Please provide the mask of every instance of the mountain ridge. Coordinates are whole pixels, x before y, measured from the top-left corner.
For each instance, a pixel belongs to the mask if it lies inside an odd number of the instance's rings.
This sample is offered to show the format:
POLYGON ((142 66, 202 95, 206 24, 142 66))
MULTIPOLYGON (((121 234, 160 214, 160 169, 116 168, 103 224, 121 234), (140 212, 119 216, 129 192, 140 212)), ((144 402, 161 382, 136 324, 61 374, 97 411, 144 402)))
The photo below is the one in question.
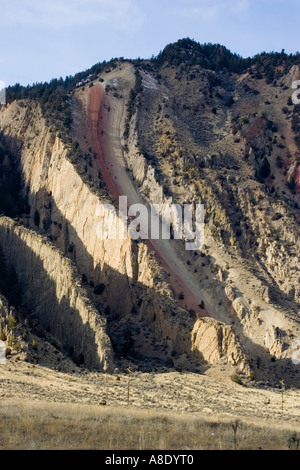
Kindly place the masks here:
POLYGON ((219 45, 201 45, 187 38, 167 47, 155 59, 134 61, 119 59, 99 64, 72 78, 26 87, 8 87, 8 104, 0 109, 1 143, 9 149, 10 159, 19 169, 24 179, 22 197, 28 196, 29 214, 20 217, 22 223, 34 230, 41 231, 74 262, 85 284, 97 303, 96 285, 105 291, 101 305, 117 356, 127 355, 142 364, 141 353, 184 368, 202 366, 204 357, 215 356, 201 349, 205 342, 196 339, 201 329, 201 315, 207 308, 212 314, 215 329, 210 339, 221 352, 219 359, 229 363, 234 355, 225 334, 224 325, 231 329, 239 352, 232 364, 258 379, 268 373, 273 382, 284 372, 297 384, 297 378, 292 361, 293 343, 299 333, 298 243, 299 223, 299 108, 291 103, 292 81, 299 79, 299 54, 289 56, 284 53, 261 54, 252 59, 243 59, 219 45), (169 200, 181 204, 200 201, 205 205, 205 244, 200 253, 187 253, 179 243, 164 249, 157 246, 154 250, 158 256, 152 267, 151 256, 141 243, 126 242, 126 246, 108 245, 97 253, 93 243, 92 213, 82 200, 89 200, 91 207, 115 199, 108 186, 107 169, 113 179, 122 181, 121 188, 148 204, 159 203, 169 200), (96 88, 102 89, 103 99, 99 106, 94 138, 88 118, 88 110, 96 88), (176 261, 176 268, 168 263, 159 268, 159 263, 170 248, 176 261), (199 306, 189 304, 188 283, 199 293, 199 306), (176 290, 176 269, 180 274, 183 292, 176 290), (199 356, 191 354, 190 340, 197 345, 199 356), (158 303, 151 308, 150 295, 158 303), (125 300, 118 299, 118 286, 125 300), (145 283, 149 283, 147 292, 142 294, 145 283), (122 255, 118 258, 113 253, 119 250, 122 255), (98 138, 100 147, 93 145, 98 138))

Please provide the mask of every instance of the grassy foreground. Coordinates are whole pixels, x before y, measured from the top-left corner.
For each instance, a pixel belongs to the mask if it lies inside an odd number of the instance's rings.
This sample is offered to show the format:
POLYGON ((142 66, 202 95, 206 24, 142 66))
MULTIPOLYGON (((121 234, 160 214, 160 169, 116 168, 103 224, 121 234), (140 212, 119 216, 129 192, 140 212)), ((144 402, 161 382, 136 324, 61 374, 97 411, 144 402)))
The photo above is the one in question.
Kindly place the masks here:
POLYGON ((9 401, 0 405, 0 450, 48 449, 55 450, 63 449, 132 450, 220 450, 244 449, 255 450, 260 448, 264 450, 284 450, 293 447, 293 439, 291 445, 291 433, 295 430, 286 423, 264 423, 247 420, 236 421, 234 418, 218 416, 205 417, 199 414, 185 414, 160 411, 145 410, 129 407, 110 407, 102 406, 38 402, 19 402, 9 401))

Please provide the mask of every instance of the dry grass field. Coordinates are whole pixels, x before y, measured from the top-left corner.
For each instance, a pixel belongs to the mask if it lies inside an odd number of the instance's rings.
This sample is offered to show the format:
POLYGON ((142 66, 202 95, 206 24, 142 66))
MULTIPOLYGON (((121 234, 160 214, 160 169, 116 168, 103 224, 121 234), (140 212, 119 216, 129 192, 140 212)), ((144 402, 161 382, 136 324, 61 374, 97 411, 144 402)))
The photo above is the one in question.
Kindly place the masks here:
POLYGON ((1 438, 0 449, 29 450, 37 450, 41 449, 60 450, 92 449, 103 450, 252 450, 262 449, 267 450, 287 450, 292 426, 287 425, 259 424, 253 420, 238 420, 215 416, 208 418, 201 414, 186 414, 149 410, 144 410, 132 407, 103 407, 88 405, 64 404, 36 402, 11 402, 1 408, 0 417, 0 432, 1 438), (237 428, 235 433, 235 423, 237 428))
POLYGON ((128 403, 128 373, 106 374, 77 369, 73 372, 59 372, 50 368, 20 362, 16 364, 8 362, 0 368, 0 450, 31 450, 35 449, 64 450, 88 449, 103 450, 235 450, 288 450, 288 437, 294 432, 300 438, 299 391, 294 389, 285 390, 282 410, 282 393, 280 389, 244 386, 214 377, 211 372, 200 374, 159 371, 152 373, 131 372, 128 403), (237 422, 236 434, 234 429, 237 422))

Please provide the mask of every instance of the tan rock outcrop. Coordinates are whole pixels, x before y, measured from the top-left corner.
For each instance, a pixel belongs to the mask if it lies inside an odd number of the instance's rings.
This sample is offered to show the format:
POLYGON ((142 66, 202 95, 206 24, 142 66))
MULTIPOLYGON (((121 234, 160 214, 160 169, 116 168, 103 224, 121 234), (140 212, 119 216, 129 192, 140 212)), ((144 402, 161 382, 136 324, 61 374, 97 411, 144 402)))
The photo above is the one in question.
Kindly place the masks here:
POLYGON ((225 293, 229 301, 232 302, 234 301, 235 297, 234 291, 231 285, 227 285, 225 288, 225 293))
POLYGON ((245 300, 241 297, 237 297, 232 303, 232 305, 239 318, 242 319, 249 313, 245 300))
MULTIPOLYGON (((103 233, 109 233, 119 221, 118 213, 111 207, 102 207, 107 201, 101 199, 82 178, 67 156, 67 149, 58 136, 46 126, 39 107, 35 104, 21 105, 14 102, 0 115, 0 123, 6 143, 18 154, 25 184, 29 189, 29 202, 31 209, 31 227, 33 228, 34 212, 38 211, 40 218, 39 230, 44 230, 55 242, 62 252, 73 260, 80 273, 84 273, 89 281, 95 284, 102 283, 105 287, 103 294, 96 299, 100 309, 105 305, 110 306, 109 332, 117 349, 122 331, 127 324, 135 338, 135 347, 138 352, 147 355, 163 357, 166 351, 174 351, 198 358, 199 362, 203 361, 202 348, 199 341, 191 341, 191 332, 193 325, 188 319, 188 312, 179 308, 170 288, 167 276, 145 244, 132 241, 129 237, 113 240, 108 237, 99 237, 99 223, 103 233), (143 324, 148 331, 149 341, 141 334, 135 333, 143 324), (138 315, 131 313, 137 311, 138 304, 138 315)), ((105 326, 102 318, 87 311, 84 302, 73 285, 72 276, 66 277, 61 270, 61 259, 63 264, 69 263, 65 258, 55 255, 52 261, 48 244, 40 238, 37 245, 28 242, 35 238, 19 227, 11 227, 9 231, 13 240, 12 247, 27 244, 28 251, 26 267, 18 258, 17 251, 7 253, 14 265, 19 265, 18 272, 28 289, 28 296, 33 293, 28 274, 35 268, 32 259, 39 259, 44 252, 47 269, 54 277, 51 294, 44 285, 36 284, 37 299, 27 300, 33 310, 37 309, 46 326, 49 321, 49 308, 54 307, 53 328, 59 338, 68 343, 76 342, 76 350, 81 352, 89 363, 94 365, 98 355, 104 368, 111 361, 103 359, 107 350, 103 347, 105 326), (60 307, 69 302, 83 314, 76 317, 75 326, 65 329, 62 323, 66 317, 60 315, 60 307), (91 331, 85 332, 86 338, 95 335, 98 353, 88 348, 85 354, 83 350, 82 327, 88 323, 92 323, 91 331)), ((238 363, 239 359, 232 349, 233 339, 228 341, 229 335, 222 342, 222 347, 215 354, 205 353, 205 361, 215 361, 219 357, 226 355, 226 347, 230 347, 229 360, 238 363)), ((152 183, 152 170, 141 162, 137 167, 140 179, 152 183), (147 173, 142 174, 143 167, 147 173)), ((153 194, 150 198, 162 203, 161 186, 153 180, 153 194)), ((208 329, 215 334, 215 329, 209 321, 208 329)), ((8 242, 3 228, 4 244, 8 242)))
POLYGON ((280 334, 280 330, 276 327, 273 324, 267 331, 265 337, 265 345, 269 352, 269 353, 277 358, 281 357, 283 350, 283 342, 282 338, 280 334))
MULTIPOLYGON (((66 347, 72 348, 76 356, 82 355, 86 365, 104 370, 112 369, 113 365, 113 354, 111 344, 106 332, 106 321, 96 309, 86 296, 72 263, 67 259, 43 237, 30 230, 18 225, 9 218, 0 217, 0 243, 8 264, 13 265, 22 285, 23 301, 26 305, 28 310, 36 314, 44 328, 50 327, 52 334, 66 347)), ((5 308, 2 302, 1 309, 5 308)))
POLYGON ((192 333, 192 350, 198 350, 202 355, 204 360, 210 363, 214 363, 223 358, 230 364, 237 366, 244 372, 249 373, 250 369, 246 356, 245 356, 234 332, 231 327, 213 319, 206 318, 204 319, 198 319, 195 323, 192 333))

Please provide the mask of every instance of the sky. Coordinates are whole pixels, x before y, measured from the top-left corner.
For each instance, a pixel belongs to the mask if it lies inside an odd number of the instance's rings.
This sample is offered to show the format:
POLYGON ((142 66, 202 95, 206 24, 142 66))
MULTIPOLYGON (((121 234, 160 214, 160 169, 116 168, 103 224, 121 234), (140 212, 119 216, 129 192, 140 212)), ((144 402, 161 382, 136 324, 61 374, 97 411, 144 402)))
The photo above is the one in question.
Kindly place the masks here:
POLYGON ((87 69, 96 63, 116 57, 133 58, 149 58, 158 54, 166 45, 184 37, 188 37, 202 43, 219 43, 243 57, 251 57, 260 52, 280 51, 284 48, 287 53, 294 53, 300 50, 299 20, 300 16, 300 0, 50 0, 0 0, 0 80, 7 85, 18 83, 25 85, 68 76, 87 69))

